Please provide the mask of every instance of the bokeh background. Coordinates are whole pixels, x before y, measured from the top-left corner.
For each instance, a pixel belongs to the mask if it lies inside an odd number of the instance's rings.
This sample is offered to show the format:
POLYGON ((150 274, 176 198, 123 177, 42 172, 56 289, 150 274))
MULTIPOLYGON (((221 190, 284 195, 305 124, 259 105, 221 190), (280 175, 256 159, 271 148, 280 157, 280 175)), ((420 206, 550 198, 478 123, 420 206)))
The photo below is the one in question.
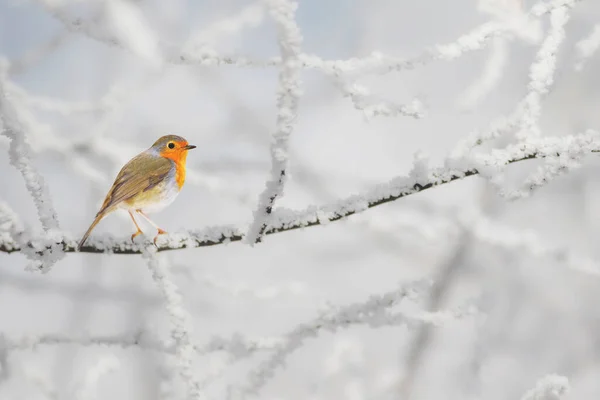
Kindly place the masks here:
MULTIPOLYGON (((364 301, 420 278, 434 282, 420 297, 402 302, 405 312, 469 309, 438 325, 342 326, 335 332, 321 331, 290 354, 254 396, 267 399, 519 399, 540 378, 553 373, 567 376, 572 387, 567 399, 600 397, 599 277, 574 269, 564 253, 595 263, 600 222, 599 160, 594 155, 585 159, 582 167, 548 184, 525 199, 506 201, 480 177, 465 179, 387 204, 329 225, 273 235, 254 247, 239 243, 171 252, 165 255, 193 322, 193 341, 200 347, 215 340, 234 338, 265 343, 266 348, 252 353, 245 347, 197 355, 194 368, 209 398, 224 398, 252 383, 253 374, 273 355, 268 344, 337 307, 364 301), (461 220, 488 220, 488 232, 508 242, 486 240, 461 220), (531 252, 523 242, 533 237, 553 252, 531 252)), ((178 134, 199 147, 188 155, 189 179, 175 204, 152 218, 172 232, 227 224, 247 226, 270 171, 269 145, 276 118, 277 67, 178 65, 160 62, 173 49, 191 49, 203 42, 223 54, 245 55, 264 60, 280 55, 274 23, 261 4, 247 1, 34 1, 0 0, 0 55, 7 61, 11 95, 18 106, 37 167, 46 180, 62 229, 78 237, 88 227, 121 165, 166 133, 178 134), (132 52, 66 29, 60 17, 134 39, 132 52), (135 9, 139 24, 122 14, 135 9)), ((374 99, 406 104, 418 97, 425 105, 425 118, 365 116, 322 70, 306 69, 302 74, 304 92, 290 145, 290 178, 277 205, 300 210, 312 204, 326 204, 409 172, 416 152, 427 152, 434 164, 450 153, 459 140, 510 113, 527 92, 529 67, 550 23, 545 15, 530 38, 513 34, 491 40, 486 48, 450 61, 438 61, 412 70, 347 78, 370 88, 374 99), (493 69, 488 90, 480 90, 487 68, 493 69)), ((0 399, 45 399, 86 398, 137 399, 185 398, 172 355, 135 346, 81 344, 81 338, 144 336, 167 341, 170 327, 164 303, 141 256, 69 254, 44 275, 26 270, 27 260, 19 254, 0 254, 0 334, 7 340, 58 334, 73 341, 16 350, 0 345, 0 399), (116 370, 95 380, 94 374, 114 364, 116 370)), ((449 43, 483 23, 528 11, 534 1, 358 0, 300 0, 296 18, 303 36, 302 52, 333 60, 367 56, 376 52, 410 59, 435 45, 449 43)), ((545 136, 562 136, 600 127, 598 57, 590 57, 580 69, 577 43, 589 36, 600 19, 600 3, 586 0, 574 7, 558 57, 554 86, 543 102, 542 129, 545 136)), ((35 209, 19 172, 9 164, 7 139, 0 136, 0 200, 9 205, 27 226, 40 229, 35 209)), ((116 213, 100 223, 93 235, 127 237, 134 231, 127 213, 116 213)), ((534 162, 510 166, 508 185, 517 185, 533 170, 534 162)))

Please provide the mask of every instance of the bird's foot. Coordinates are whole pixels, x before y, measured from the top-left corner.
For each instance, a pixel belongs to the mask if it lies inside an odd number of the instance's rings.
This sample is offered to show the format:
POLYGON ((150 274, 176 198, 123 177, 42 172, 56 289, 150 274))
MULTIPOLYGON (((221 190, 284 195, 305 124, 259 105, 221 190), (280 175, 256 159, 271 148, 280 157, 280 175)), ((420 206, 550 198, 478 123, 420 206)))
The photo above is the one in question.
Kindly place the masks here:
POLYGON ((153 241, 155 246, 158 247, 156 243, 159 236, 163 234, 167 234, 167 232, 162 229, 158 228, 158 231, 156 236, 155 236, 153 241))
POLYGON ((131 239, 133 243, 134 241, 134 239, 139 235, 143 233, 142 231, 138 229, 135 233, 131 235, 131 239))

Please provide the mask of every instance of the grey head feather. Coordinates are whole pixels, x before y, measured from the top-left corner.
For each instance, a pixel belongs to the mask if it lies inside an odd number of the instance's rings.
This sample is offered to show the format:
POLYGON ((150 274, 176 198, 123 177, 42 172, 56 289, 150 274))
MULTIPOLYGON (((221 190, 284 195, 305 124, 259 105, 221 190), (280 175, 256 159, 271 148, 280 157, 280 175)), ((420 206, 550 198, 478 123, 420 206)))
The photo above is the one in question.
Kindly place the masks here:
POLYGON ((188 142, 183 137, 175 135, 166 135, 161 137, 157 140, 155 142, 152 146, 153 149, 161 149, 165 146, 166 146, 168 142, 172 141, 177 142, 188 142))

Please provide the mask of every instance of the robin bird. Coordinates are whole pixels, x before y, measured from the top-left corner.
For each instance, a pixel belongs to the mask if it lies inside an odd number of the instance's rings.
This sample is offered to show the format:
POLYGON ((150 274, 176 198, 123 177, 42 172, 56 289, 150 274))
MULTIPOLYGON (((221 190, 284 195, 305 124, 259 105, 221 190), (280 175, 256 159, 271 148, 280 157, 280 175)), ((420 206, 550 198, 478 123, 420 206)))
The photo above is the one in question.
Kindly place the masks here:
POLYGON ((153 240, 156 245, 157 236, 167 233, 147 217, 146 213, 157 212, 172 203, 179 193, 184 183, 186 174, 186 160, 188 151, 197 147, 189 144, 183 137, 172 135, 167 135, 160 138, 148 149, 131 159, 120 171, 115 180, 94 220, 79 243, 78 250, 80 250, 94 228, 106 215, 118 209, 126 209, 131 217, 137 230, 131 237, 132 241, 142 232, 134 217, 134 213, 140 215, 159 231, 153 240))

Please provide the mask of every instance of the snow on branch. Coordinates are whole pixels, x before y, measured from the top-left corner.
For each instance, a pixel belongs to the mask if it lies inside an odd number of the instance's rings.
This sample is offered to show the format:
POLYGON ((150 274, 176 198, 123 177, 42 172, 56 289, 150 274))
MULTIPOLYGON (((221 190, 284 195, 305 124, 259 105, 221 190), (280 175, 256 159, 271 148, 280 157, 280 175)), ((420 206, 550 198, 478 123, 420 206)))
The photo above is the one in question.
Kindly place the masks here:
MULTIPOLYGON (((7 352, 34 350, 43 346, 50 346, 73 345, 84 347, 112 347, 124 349, 137 349, 177 356, 175 344, 166 342, 141 329, 140 331, 126 334, 109 336, 70 335, 57 333, 32 336, 24 336, 17 338, 11 338, 0 335, 0 340, 7 352)), ((247 339, 238 334, 231 337, 214 336, 203 346, 192 345, 196 355, 204 355, 216 352, 227 352, 240 359, 262 351, 272 350, 283 342, 283 338, 267 338, 247 339)))
MULTIPOLYGON (((336 75, 343 73, 363 74, 372 73, 384 74, 394 71, 406 70, 438 60, 453 60, 466 53, 479 50, 485 47, 489 40, 499 35, 515 33, 520 36, 527 35, 522 26, 514 21, 494 21, 483 24, 452 42, 444 45, 437 45, 415 57, 407 59, 385 55, 379 52, 374 52, 369 56, 362 58, 352 58, 345 60, 326 60, 314 54, 297 53, 299 68, 314 69, 336 75)), ((286 61, 279 57, 274 57, 264 60, 260 60, 238 55, 222 55, 207 44, 197 45, 197 39, 202 37, 201 33, 195 35, 183 45, 183 51, 176 45, 158 41, 158 47, 165 58, 165 62, 176 64, 223 65, 258 68, 281 66, 286 61)), ((36 0, 44 9, 70 32, 84 35, 107 45, 121 48, 139 55, 144 53, 137 52, 96 21, 70 17, 64 7, 49 0, 36 0)), ((538 18, 558 8, 565 6, 570 7, 582 0, 557 0, 549 2, 539 0, 523 18, 538 18)), ((255 26, 261 19, 260 12, 252 5, 247 9, 243 9, 238 17, 224 19, 223 23, 226 27, 231 24, 230 19, 238 22, 242 25, 255 26)), ((217 35, 221 29, 222 24, 215 24, 217 35)))
POLYGON ((358 324, 367 325, 374 328, 403 325, 410 328, 424 324, 440 325, 447 321, 462 317, 474 313, 474 310, 459 310, 455 312, 443 312, 445 311, 407 313, 402 311, 390 312, 393 307, 399 305, 404 299, 416 300, 422 296, 431 285, 431 282, 421 280, 406 283, 397 288, 382 294, 370 296, 366 301, 343 306, 322 315, 310 322, 297 325, 292 331, 285 335, 285 341, 273 351, 270 357, 261 363, 250 375, 248 385, 242 389, 242 394, 256 394, 274 375, 277 368, 285 365, 286 358, 302 346, 305 340, 316 337, 321 333, 326 331, 334 333, 358 324))
POLYGON ((459 142, 454 152, 458 154, 462 154, 484 143, 498 138, 512 132, 516 132, 517 139, 521 140, 528 136, 539 137, 541 134, 539 126, 539 121, 541 114, 541 102, 543 98, 549 91, 553 83, 556 70, 557 51, 565 39, 565 32, 564 28, 569 18, 568 10, 579 0, 560 0, 548 4, 533 6, 531 14, 539 16, 550 13, 551 30, 542 42, 536 54, 535 60, 529 68, 529 81, 527 86, 528 90, 525 96, 517 105, 511 114, 495 121, 483 132, 475 132, 459 142))
MULTIPOLYGON (((448 158, 443 167, 429 168, 425 159, 418 159, 409 176, 399 176, 386 183, 381 184, 362 194, 354 195, 325 206, 310 206, 301 211, 287 210, 282 208, 272 211, 270 220, 264 231, 265 235, 274 234, 309 227, 327 224, 367 210, 437 186, 480 174, 492 180, 508 165, 527 160, 555 157, 561 158, 563 154, 578 154, 577 157, 600 152, 600 139, 594 130, 582 134, 553 138, 532 138, 501 150, 495 150, 490 154, 474 154, 456 158, 448 158)), ((158 252, 178 249, 218 245, 243 240, 245 231, 244 227, 218 226, 196 231, 164 235, 166 240, 159 242, 158 252)), ((88 253, 130 254, 141 254, 149 243, 135 244, 128 239, 100 238, 92 237, 80 251, 88 253)), ((51 245, 58 246, 65 252, 75 252, 77 243, 72 237, 65 236, 57 238, 51 245)), ((10 240, 5 242, 0 241, 0 251, 9 253, 23 250, 22 246, 10 240)), ((30 250, 36 252, 43 252, 47 249, 48 243, 33 240, 26 242, 30 250)), ((570 167, 567 162, 562 168, 570 167)))
POLYGON ((259 351, 270 354, 250 376, 250 385, 242 392, 255 392, 273 376, 278 366, 283 365, 287 357, 303 345, 304 341, 326 331, 333 332, 356 325, 366 325, 375 328, 404 325, 410 327, 428 324, 439 326, 450 320, 462 318, 478 312, 469 305, 448 311, 422 312, 391 311, 404 300, 419 301, 431 286, 431 281, 423 280, 409 282, 382 294, 370 296, 366 301, 352 304, 329 310, 312 321, 298 326, 282 337, 248 340, 236 334, 231 338, 214 337, 201 347, 193 346, 189 338, 189 329, 186 322, 187 314, 181 307, 181 299, 174 284, 165 278, 164 266, 154 253, 148 252, 146 256, 154 278, 167 300, 167 308, 174 326, 173 335, 175 343, 171 345, 150 336, 145 331, 127 335, 91 337, 87 336, 76 337, 63 334, 53 334, 12 339, 2 336, 0 338, 7 352, 33 350, 40 346, 72 345, 89 346, 108 346, 124 348, 138 348, 144 350, 160 352, 174 356, 179 363, 180 373, 192 389, 191 396, 197 398, 199 389, 198 382, 193 378, 191 368, 192 357, 196 357, 217 351, 228 352, 234 362, 255 354, 259 351))
POLYGON ((534 388, 525 393, 521 398, 521 400, 559 400, 567 394, 570 388, 569 381, 566 377, 558 375, 547 375, 547 376, 539 380, 534 388))
POLYGON ((513 190, 506 190, 500 189, 500 195, 511 200, 528 197, 537 189, 544 186, 552 180, 567 173, 571 170, 580 167, 581 161, 587 152, 576 149, 554 156, 550 156, 544 159, 544 163, 535 170, 523 183, 520 188, 513 190))
POLYGON ((21 174, 25 182, 27 188, 35 204, 40 222, 45 231, 59 228, 56 212, 52 204, 51 198, 42 176, 38 173, 33 164, 30 157, 31 149, 26 139, 24 130, 19 121, 18 112, 11 102, 9 94, 6 89, 6 76, 8 67, 6 63, 0 60, 0 118, 2 121, 2 129, 0 133, 5 136, 10 140, 9 154, 10 162, 21 174))
POLYGON ((396 104, 390 101, 382 101, 374 100, 369 90, 365 87, 356 83, 352 84, 348 84, 336 78, 337 85, 340 89, 344 97, 349 97, 356 109, 362 112, 367 119, 379 116, 391 117, 402 116, 418 119, 423 118, 423 105, 419 100, 415 99, 409 104, 396 104))
MULTIPOLYGON (((44 234, 35 239, 28 240, 22 228, 11 223, 8 235, 1 235, 0 240, 6 240, 10 247, 19 247, 29 260, 33 263, 32 268, 47 272, 51 266, 64 256, 63 247, 60 242, 65 239, 58 233, 59 227, 59 222, 48 190, 42 177, 34 166, 30 156, 32 151, 26 137, 25 130, 20 120, 18 110, 11 100, 10 94, 6 88, 8 64, 0 58, 0 134, 8 138, 10 142, 9 149, 9 159, 11 164, 21 173, 27 189, 33 200, 44 234), (33 250, 33 241, 37 242, 38 251, 33 250)), ((4 207, 4 220, 9 215, 4 207)))
POLYGON ((525 98, 522 105, 522 113, 520 123, 520 129, 516 135, 519 138, 528 135, 541 136, 539 121, 541 114, 541 102, 542 96, 546 95, 554 81, 558 49, 564 41, 566 37, 565 30, 565 26, 569 19, 569 9, 573 4, 566 5, 553 9, 550 13, 550 31, 539 49, 534 62, 531 66, 529 74, 530 80, 528 87, 528 93, 525 98))
POLYGON ((289 161, 288 156, 289 138, 291 134, 296 120, 298 103, 301 92, 300 74, 301 70, 298 60, 302 38, 299 28, 295 20, 295 14, 297 3, 287 0, 268 0, 266 3, 277 27, 280 51, 282 55, 282 63, 279 80, 276 129, 272 137, 271 152, 271 177, 266 183, 266 187, 259 197, 257 209, 254 213, 254 219, 248 230, 245 241, 250 244, 260 242, 268 225, 274 204, 277 198, 283 195, 289 161))
POLYGON ((172 327, 171 335, 174 341, 175 353, 180 375, 187 387, 190 398, 195 399, 204 399, 200 384, 193 374, 193 362, 194 350, 191 340, 191 326, 190 317, 187 311, 183 308, 182 299, 177 287, 172 281, 168 275, 168 269, 163 259, 159 259, 154 249, 151 245, 143 255, 148 261, 148 266, 157 285, 166 303, 166 309, 169 315, 172 327))

